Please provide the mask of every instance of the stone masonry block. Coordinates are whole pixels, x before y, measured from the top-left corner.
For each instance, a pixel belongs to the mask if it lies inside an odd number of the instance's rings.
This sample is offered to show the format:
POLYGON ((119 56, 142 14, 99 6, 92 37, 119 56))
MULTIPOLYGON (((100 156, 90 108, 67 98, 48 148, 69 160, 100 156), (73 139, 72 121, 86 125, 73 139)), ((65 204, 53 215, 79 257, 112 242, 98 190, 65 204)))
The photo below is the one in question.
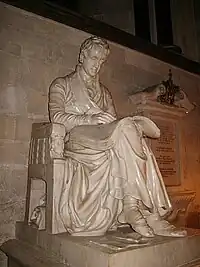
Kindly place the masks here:
MULTIPOLYGON (((142 70, 136 67, 132 68, 134 79, 134 85, 142 89, 144 89, 148 87, 159 83, 162 82, 163 78, 163 77, 158 74, 153 73, 149 71, 142 70)), ((131 93, 130 90, 129 88, 129 93, 131 93)), ((128 64, 127 67, 128 68, 129 68, 128 64)))
POLYGON ((15 229, 15 222, 19 220, 23 220, 24 214, 25 202, 26 186, 27 168, 17 164, 13 165, 7 164, 9 165, 0 165, 0 204, 1 202, 0 209, 0 243, 2 243, 6 240, 14 237, 15 229))
POLYGON ((8 141, 7 142, 0 140, 0 163, 9 164, 21 164, 26 165, 28 160, 29 143, 28 142, 24 142, 8 141))
MULTIPOLYGON (((0 60, 1 64, 0 67, 1 77, 0 75, 1 88, 2 88, 3 85, 18 84, 21 79, 22 75, 21 70, 22 66, 22 62, 20 58, 10 54, 0 49, 0 60)), ((0 36, 0 44, 1 42, 1 34, 0 36)), ((2 89, 0 89, 1 92, 2 89)))
POLYGON ((4 28, 0 31, 1 42, 0 40, 0 50, 10 53, 14 55, 45 62, 48 63, 66 65, 66 63, 72 67, 75 65, 79 50, 79 43, 75 45, 64 42, 58 42, 56 38, 50 39, 46 36, 35 35, 34 36, 32 32, 20 30, 16 30, 15 28, 8 27, 4 28))
POLYGON ((32 17, 32 20, 37 20, 32 14, 22 10, 21 9, 10 6, 2 2, 0 4, 0 11, 1 23, 1 27, 13 27, 17 29, 26 29, 30 31, 33 31, 33 28, 31 27, 33 23, 30 23, 32 17), (28 15, 29 14, 31 15, 28 15))
POLYGON ((28 113, 38 114, 42 114, 43 115, 48 114, 48 95, 41 92, 40 92, 33 90, 29 90, 28 93, 28 113))
POLYGON ((140 69, 152 72, 161 74, 162 76, 168 74, 169 68, 173 68, 172 66, 157 59, 141 53, 130 49, 125 49, 125 62, 129 65, 133 65, 140 69))
POLYGON ((111 64, 115 66, 119 64, 120 64, 120 65, 125 63, 125 51, 124 47, 121 46, 111 42, 109 42, 110 50, 110 52, 107 63, 108 65, 111 64))
MULTIPOLYGON (((22 68, 21 66, 22 77, 20 81, 20 86, 25 89, 28 95, 28 90, 32 90, 40 92, 46 95, 48 94, 48 90, 51 83, 56 77, 60 77, 65 75, 73 71, 72 63, 65 58, 65 63, 66 65, 64 67, 64 60, 62 65, 59 63, 54 63, 48 64, 44 62, 31 59, 23 58, 22 61, 22 68), (71 68, 69 67, 67 66, 71 66, 71 68)), ((76 58, 74 56, 74 62, 76 62, 76 58)))
POLYGON ((29 142, 30 140, 31 134, 31 130, 32 120, 29 119, 25 117, 17 116, 16 119, 16 127, 15 136, 15 140, 17 140, 24 141, 22 140, 29 142))
POLYGON ((84 32, 64 25, 59 23, 28 12, 2 3, 0 3, 0 11, 1 23, 1 27, 6 27, 8 26, 18 30, 22 30, 27 32, 31 32, 31 34, 36 34, 42 37, 47 37, 53 40, 64 40, 70 44, 79 44, 90 35, 84 32))
POLYGON ((13 140, 15 136, 16 120, 17 119, 13 116, 9 116, 2 114, 0 114, 0 139, 11 139, 13 140))
POLYGON ((8 114, 12 113, 17 114, 26 114, 27 109, 26 100, 26 88, 22 88, 20 85, 20 81, 23 74, 22 75, 21 61, 20 59, 12 55, 0 51, 0 74, 1 72, 0 79, 0 85, 1 83, 0 92, 0 113, 4 113, 8 114))
POLYGON ((1 26, 0 35, 0 50, 1 50, 16 56, 21 56, 22 48, 20 41, 20 39, 18 36, 18 32, 17 32, 11 28, 2 28, 2 24, 1 26))
POLYGON ((130 65, 124 64, 119 64, 122 62, 119 62, 117 66, 114 69, 111 65, 111 80, 115 81, 123 85, 124 89, 125 88, 129 85, 133 85, 134 87, 135 80, 135 76, 134 71, 135 73, 135 67, 130 65))

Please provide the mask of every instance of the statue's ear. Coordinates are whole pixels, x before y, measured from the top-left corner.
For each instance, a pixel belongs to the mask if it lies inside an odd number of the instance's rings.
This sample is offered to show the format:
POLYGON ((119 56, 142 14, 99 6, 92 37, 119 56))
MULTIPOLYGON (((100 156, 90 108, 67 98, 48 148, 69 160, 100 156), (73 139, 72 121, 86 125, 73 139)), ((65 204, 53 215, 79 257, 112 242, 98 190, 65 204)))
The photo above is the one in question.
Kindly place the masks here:
POLYGON ((143 116, 134 116, 133 119, 135 122, 139 124, 142 129, 143 133, 148 137, 153 138, 159 138, 160 136, 160 130, 154 122, 148 118, 143 116))

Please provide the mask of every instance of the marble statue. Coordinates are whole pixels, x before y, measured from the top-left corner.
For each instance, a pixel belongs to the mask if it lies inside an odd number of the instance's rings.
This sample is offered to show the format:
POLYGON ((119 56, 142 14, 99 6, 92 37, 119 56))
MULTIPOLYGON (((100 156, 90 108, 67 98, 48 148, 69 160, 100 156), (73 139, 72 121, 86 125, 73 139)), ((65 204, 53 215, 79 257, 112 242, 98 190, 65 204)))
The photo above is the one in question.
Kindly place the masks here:
POLYGON ((106 60, 109 54, 109 47, 106 41, 98 37, 89 37, 81 46, 77 65, 74 72, 66 76, 55 79, 50 86, 49 97, 49 110, 51 122, 63 124, 66 130, 64 153, 66 159, 65 174, 60 200, 59 210, 62 221, 66 229, 70 234, 80 236, 93 236, 104 235, 107 231, 115 229, 124 224, 130 225, 134 231, 145 237, 151 237, 155 235, 172 236, 186 236, 185 230, 179 230, 162 218, 171 212, 171 204, 155 158, 147 144, 146 138, 158 138, 160 134, 158 127, 148 118, 141 116, 126 117, 122 119, 117 118, 111 95, 108 90, 99 80, 99 72, 102 65, 106 60))

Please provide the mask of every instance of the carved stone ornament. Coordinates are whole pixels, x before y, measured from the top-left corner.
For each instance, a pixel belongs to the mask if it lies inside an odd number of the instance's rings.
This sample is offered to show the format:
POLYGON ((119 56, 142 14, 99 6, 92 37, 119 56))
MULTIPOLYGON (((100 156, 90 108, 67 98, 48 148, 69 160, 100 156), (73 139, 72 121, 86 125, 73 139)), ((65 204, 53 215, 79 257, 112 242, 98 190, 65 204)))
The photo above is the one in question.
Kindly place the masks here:
POLYGON ((164 108, 160 105, 166 106, 166 107, 169 111, 170 112, 179 114, 178 113, 182 114, 191 112, 195 107, 195 103, 191 103, 186 93, 178 86, 173 83, 171 69, 169 72, 169 79, 160 83, 147 88, 130 96, 131 101, 138 107, 144 108, 141 105, 145 105, 147 106, 143 109, 148 109, 148 106, 154 106, 156 110, 157 109, 162 109, 164 108))
MULTIPOLYGON (((180 93, 180 87, 174 84, 172 78, 172 73, 170 68, 169 73, 169 79, 165 81, 162 82, 163 86, 164 84, 165 89, 163 94, 161 94, 157 97, 157 101, 163 103, 163 104, 174 105, 175 101, 175 97, 180 93)), ((182 97, 184 96, 180 95, 180 98, 184 98, 182 97)))
POLYGON ((65 133, 62 126, 61 128, 59 124, 54 124, 52 128, 52 132, 51 136, 49 140, 50 150, 50 154, 51 158, 63 158, 64 154, 63 155, 64 149, 64 141, 65 133))

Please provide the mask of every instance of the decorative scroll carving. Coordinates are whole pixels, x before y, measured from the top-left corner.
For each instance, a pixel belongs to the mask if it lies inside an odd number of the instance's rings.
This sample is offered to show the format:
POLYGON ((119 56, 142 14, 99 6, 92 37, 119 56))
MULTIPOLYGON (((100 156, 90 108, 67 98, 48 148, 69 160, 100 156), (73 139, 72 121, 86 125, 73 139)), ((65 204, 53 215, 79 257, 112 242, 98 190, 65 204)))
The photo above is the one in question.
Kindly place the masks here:
POLYGON ((50 150, 50 157, 53 158, 63 158, 64 146, 64 137, 65 135, 64 126, 59 124, 53 124, 52 128, 52 132, 49 140, 50 150))
POLYGON ((188 213, 189 208, 193 201, 195 197, 195 192, 191 191, 179 191, 181 192, 176 192, 169 194, 172 202, 173 207, 173 211, 172 212, 168 218, 168 221, 172 222, 176 222, 178 226, 185 226, 186 224, 186 220, 188 213))
POLYGON ((173 109, 174 108, 176 108, 182 110, 186 113, 188 113, 194 109, 196 105, 195 103, 191 103, 186 94, 181 88, 173 83, 171 70, 169 73, 169 79, 158 84, 149 87, 145 89, 130 96, 131 101, 136 105, 149 104, 161 105, 161 104, 173 109))

